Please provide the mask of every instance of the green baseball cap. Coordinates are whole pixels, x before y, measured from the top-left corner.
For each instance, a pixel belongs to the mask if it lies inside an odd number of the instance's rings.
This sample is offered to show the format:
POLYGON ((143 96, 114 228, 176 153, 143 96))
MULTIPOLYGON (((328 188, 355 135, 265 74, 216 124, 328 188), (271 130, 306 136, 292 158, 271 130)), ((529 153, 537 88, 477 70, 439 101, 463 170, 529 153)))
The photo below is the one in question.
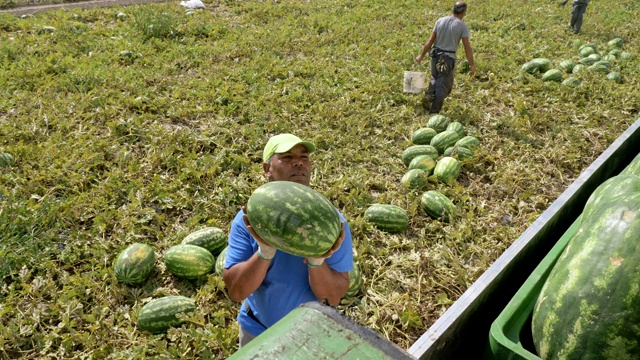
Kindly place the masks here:
POLYGON ((267 163, 273 155, 277 153, 284 153, 292 149, 295 145, 301 144, 305 146, 309 152, 314 152, 316 149, 315 145, 311 142, 302 140, 298 137, 294 135, 290 134, 280 134, 274 136, 270 138, 265 146, 263 153, 263 161, 267 163))

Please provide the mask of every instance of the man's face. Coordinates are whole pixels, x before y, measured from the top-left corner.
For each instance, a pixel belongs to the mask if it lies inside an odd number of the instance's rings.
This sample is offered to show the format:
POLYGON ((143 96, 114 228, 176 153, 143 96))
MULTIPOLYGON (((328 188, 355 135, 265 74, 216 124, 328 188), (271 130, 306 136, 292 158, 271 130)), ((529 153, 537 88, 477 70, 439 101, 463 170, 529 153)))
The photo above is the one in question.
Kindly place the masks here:
POLYGON ((311 170, 311 166, 309 156, 309 152, 304 145, 298 144, 287 152, 273 155, 270 163, 264 163, 263 166, 266 173, 270 181, 292 181, 307 186, 310 184, 311 170))

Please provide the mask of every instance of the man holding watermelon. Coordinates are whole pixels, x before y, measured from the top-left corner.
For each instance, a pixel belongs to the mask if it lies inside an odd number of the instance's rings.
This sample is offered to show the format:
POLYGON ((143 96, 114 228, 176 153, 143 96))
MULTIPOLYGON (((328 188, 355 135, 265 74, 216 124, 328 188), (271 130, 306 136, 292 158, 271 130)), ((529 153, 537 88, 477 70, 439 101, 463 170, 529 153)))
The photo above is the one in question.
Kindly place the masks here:
POLYGON ((452 15, 440 18, 436 22, 430 37, 423 47, 422 51, 416 58, 416 62, 420 63, 430 49, 431 63, 431 80, 423 100, 423 106, 429 109, 429 114, 434 114, 439 113, 443 105, 444 100, 450 93, 453 87, 456 56, 456 52, 461 39, 465 50, 465 54, 469 64, 469 71, 471 75, 475 74, 476 70, 473 54, 469 39, 469 30, 466 24, 462 20, 466 14, 467 6, 466 2, 456 2, 453 7, 453 11, 452 15))
MULTIPOLYGON (((230 230, 223 277, 231 299, 243 303, 238 316, 239 330, 239 342, 240 348, 281 319, 292 310, 305 302, 318 301, 336 306, 349 287, 349 272, 353 267, 352 241, 350 229, 343 215, 338 211, 342 226, 342 230, 331 249, 318 258, 304 258, 280 251, 270 246, 258 236, 250 224, 244 208, 234 218, 230 230)), ((263 170, 270 181, 290 181, 309 187, 311 176, 310 154, 316 150, 315 145, 292 134, 280 134, 270 138, 263 151, 263 170)))

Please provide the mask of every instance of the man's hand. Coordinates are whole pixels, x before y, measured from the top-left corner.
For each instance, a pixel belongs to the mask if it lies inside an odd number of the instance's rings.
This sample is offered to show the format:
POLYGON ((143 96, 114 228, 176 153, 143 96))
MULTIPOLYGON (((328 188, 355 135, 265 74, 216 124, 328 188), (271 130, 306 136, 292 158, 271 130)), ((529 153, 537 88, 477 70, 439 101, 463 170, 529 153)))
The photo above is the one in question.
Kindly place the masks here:
POLYGON ((339 236, 330 250, 329 250, 324 254, 319 257, 311 258, 305 258, 306 263, 310 267, 316 267, 321 266, 325 259, 330 257, 333 253, 339 249, 345 237, 344 222, 341 222, 341 231, 339 236))
POLYGON ((243 212, 243 216, 242 218, 245 225, 248 231, 258 244, 258 250, 257 252, 259 257, 264 260, 271 260, 275 255, 277 249, 271 246, 264 241, 255 231, 250 224, 248 220, 248 215, 247 217, 245 206, 242 207, 243 212))
POLYGON ((476 65, 474 64, 470 66, 469 74, 472 76, 474 76, 476 72, 476 65))
POLYGON ((559 4, 559 6, 563 6, 567 4, 568 0, 563 0, 565 1, 561 1, 559 4))
POLYGON ((417 56, 415 60, 418 64, 419 63, 424 59, 424 56, 421 54, 422 55, 417 56))

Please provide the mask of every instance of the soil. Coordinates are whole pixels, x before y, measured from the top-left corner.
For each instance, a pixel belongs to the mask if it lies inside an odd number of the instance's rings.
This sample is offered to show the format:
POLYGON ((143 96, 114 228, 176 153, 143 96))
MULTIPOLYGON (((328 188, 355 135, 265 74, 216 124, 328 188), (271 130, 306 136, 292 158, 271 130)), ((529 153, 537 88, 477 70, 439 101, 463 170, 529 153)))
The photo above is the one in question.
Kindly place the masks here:
POLYGON ((89 8, 102 7, 121 6, 137 4, 166 2, 168 0, 96 0, 92 1, 85 1, 70 3, 39 5, 26 5, 15 8, 0 10, 0 13, 9 13, 18 16, 28 15, 53 10, 76 8, 88 9, 89 8))

